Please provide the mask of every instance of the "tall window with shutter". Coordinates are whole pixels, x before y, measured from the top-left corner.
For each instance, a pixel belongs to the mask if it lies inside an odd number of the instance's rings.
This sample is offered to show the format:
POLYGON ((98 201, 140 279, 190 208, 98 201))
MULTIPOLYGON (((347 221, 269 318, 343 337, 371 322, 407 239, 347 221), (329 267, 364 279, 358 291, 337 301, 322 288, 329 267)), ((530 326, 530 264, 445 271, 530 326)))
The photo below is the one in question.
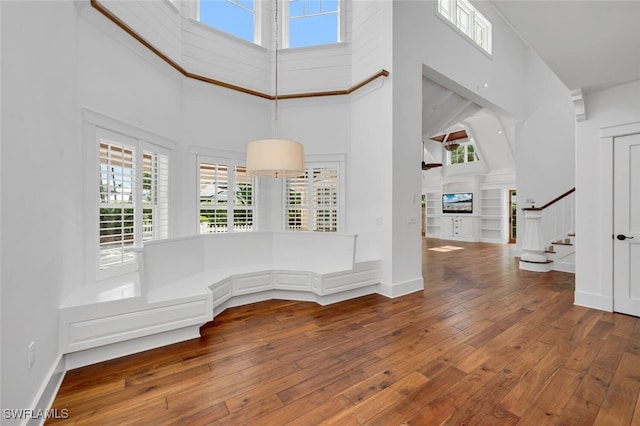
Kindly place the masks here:
POLYGON ((199 159, 199 233, 237 232, 254 231, 255 190, 253 177, 248 174, 244 165, 235 160, 199 159))
POLYGON ((308 167, 304 175, 300 177, 287 179, 285 187, 285 200, 286 206, 285 229, 292 231, 337 232, 339 227, 339 210, 340 206, 339 187, 339 167, 335 165, 319 165, 308 167))
POLYGON ((141 246, 143 241, 167 238, 169 231, 169 153, 142 141, 104 131, 98 137, 99 150, 98 223, 98 270, 104 270, 135 263, 134 247, 141 246))

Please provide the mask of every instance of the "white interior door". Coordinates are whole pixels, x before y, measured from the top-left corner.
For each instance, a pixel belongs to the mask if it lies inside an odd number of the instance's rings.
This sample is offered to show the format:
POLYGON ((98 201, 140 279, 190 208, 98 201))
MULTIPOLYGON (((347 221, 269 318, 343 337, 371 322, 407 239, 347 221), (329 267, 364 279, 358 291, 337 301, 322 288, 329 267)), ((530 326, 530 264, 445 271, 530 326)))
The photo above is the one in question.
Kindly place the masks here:
POLYGON ((614 266, 614 311, 636 316, 640 316, 640 134, 614 138, 614 266))

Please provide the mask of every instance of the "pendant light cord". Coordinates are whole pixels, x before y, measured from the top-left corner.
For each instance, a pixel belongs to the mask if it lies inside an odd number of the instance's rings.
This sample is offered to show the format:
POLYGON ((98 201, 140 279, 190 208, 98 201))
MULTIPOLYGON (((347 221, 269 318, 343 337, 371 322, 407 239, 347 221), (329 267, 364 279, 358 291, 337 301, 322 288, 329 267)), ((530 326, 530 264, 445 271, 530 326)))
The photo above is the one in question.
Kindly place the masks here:
POLYGON ((275 113, 276 139, 280 138, 279 137, 278 110, 278 46, 279 33, 278 18, 278 4, 279 0, 275 0, 275 113))

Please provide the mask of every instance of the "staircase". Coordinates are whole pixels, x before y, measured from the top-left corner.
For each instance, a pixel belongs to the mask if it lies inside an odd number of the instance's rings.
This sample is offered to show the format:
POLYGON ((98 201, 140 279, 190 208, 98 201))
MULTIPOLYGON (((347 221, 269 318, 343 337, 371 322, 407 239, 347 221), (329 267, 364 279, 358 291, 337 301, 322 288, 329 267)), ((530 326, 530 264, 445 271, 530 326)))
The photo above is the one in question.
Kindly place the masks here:
POLYGON ((525 232, 522 247, 522 255, 519 265, 520 269, 539 272, 547 272, 552 270, 575 273, 575 238, 574 227, 575 209, 574 197, 575 187, 539 208, 534 206, 523 209, 525 217, 525 232))
POLYGON ((548 260, 552 261, 551 266, 551 270, 566 272, 575 273, 575 248, 574 244, 575 240, 575 233, 568 233, 565 238, 553 242, 545 249, 545 255, 548 260))

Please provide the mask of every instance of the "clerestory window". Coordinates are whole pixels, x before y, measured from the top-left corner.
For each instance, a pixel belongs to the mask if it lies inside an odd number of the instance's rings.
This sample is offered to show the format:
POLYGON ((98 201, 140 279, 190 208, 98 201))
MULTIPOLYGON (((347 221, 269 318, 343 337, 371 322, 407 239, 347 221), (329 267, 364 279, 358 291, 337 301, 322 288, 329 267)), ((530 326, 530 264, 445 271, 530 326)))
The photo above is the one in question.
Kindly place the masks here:
POLYGON ((336 43, 340 41, 340 0, 286 0, 287 6, 286 12, 287 28, 285 39, 285 47, 300 47, 336 43))
POLYGON ((438 0, 438 13, 456 27, 464 34, 476 43, 480 47, 488 53, 492 54, 492 25, 468 0, 438 0))
POLYGON ((235 36, 253 43, 257 43, 255 25, 257 21, 256 6, 255 0, 199 0, 197 18, 200 22, 235 36))
MULTIPOLYGON (((344 0, 278 0, 278 18, 279 48, 292 48, 337 43, 344 40, 344 0)), ((197 0, 194 17, 202 23, 252 43, 261 44, 259 27, 269 28, 274 25, 269 9, 255 0, 197 0)))

